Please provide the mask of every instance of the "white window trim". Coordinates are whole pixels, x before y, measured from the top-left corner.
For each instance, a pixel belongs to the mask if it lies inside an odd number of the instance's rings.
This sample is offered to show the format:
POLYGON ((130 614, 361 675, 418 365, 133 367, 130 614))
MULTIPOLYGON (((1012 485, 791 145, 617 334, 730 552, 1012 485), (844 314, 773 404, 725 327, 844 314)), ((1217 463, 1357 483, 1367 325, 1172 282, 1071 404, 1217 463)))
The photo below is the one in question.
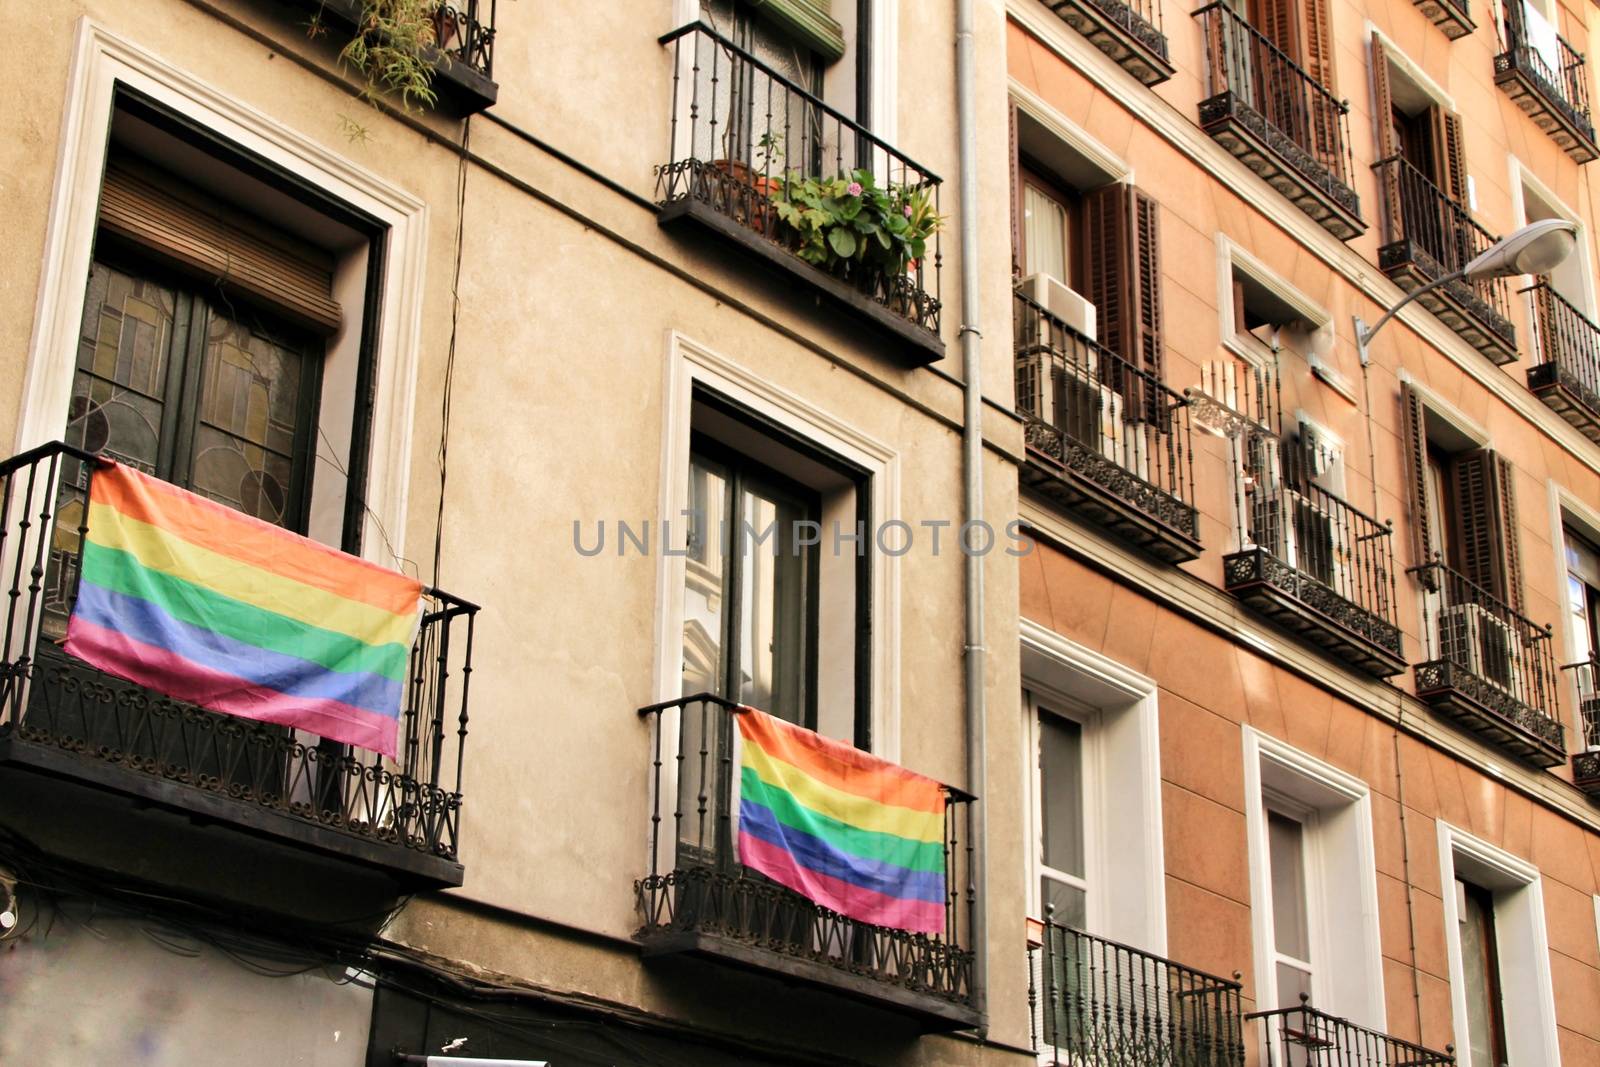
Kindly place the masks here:
POLYGON ((1114 182, 1133 183, 1134 172, 1131 166, 1102 142, 1095 138, 1037 93, 1012 76, 1008 83, 1010 98, 1019 110, 1041 125, 1050 134, 1095 167, 1113 176, 1114 182))
MULTIPOLYGON (((1527 939, 1526 954, 1531 957, 1531 973, 1519 976, 1525 981, 1502 984, 1502 998, 1506 1019, 1507 1054, 1512 1063, 1560 1065, 1559 1045, 1540 872, 1534 865, 1441 820, 1437 822, 1443 904, 1455 1042, 1459 1067, 1487 1067, 1471 1063, 1463 963, 1459 934, 1459 916, 1454 886, 1458 853, 1507 881, 1523 887, 1529 895, 1523 905, 1523 929, 1517 932, 1527 939), (1522 993, 1521 1003, 1507 996, 1522 993)), ((1506 968, 1508 931, 1497 899, 1495 921, 1501 971, 1506 968)))
MULTIPOLYGON (((1048 699, 1052 693, 1063 694, 1077 704, 1098 707, 1097 738, 1086 746, 1085 784, 1103 790, 1112 784, 1106 757, 1106 730, 1114 729, 1138 765, 1136 795, 1119 800, 1119 809, 1138 819, 1140 846, 1132 846, 1124 837, 1110 843, 1105 833, 1086 836, 1086 870, 1090 877, 1089 931, 1164 957, 1167 951, 1164 844, 1161 798, 1158 691, 1154 681, 1029 619, 1022 619, 1020 629, 1023 686, 1048 699), (1123 911, 1113 914, 1103 909, 1109 899, 1105 886, 1115 884, 1123 911), (1139 877, 1125 877, 1123 871, 1137 865, 1139 877), (1088 764, 1090 747, 1097 750, 1095 765, 1088 764)), ((1026 806, 1029 876, 1036 887, 1038 883, 1036 808, 1038 793, 1033 791, 1026 806)), ((1023 752, 1022 782, 1033 782, 1036 769, 1035 748, 1023 752)), ((1107 808, 1104 798, 1085 796, 1086 813, 1107 808)), ((1037 891, 1034 887, 1027 898, 1037 907, 1037 891)), ((1033 737, 1032 727, 1023 736, 1033 737)))
MULTIPOLYGON (((1527 209, 1524 187, 1530 187, 1564 219, 1577 227, 1577 241, 1574 253, 1580 257, 1583 295, 1586 305, 1578 310, 1592 319, 1600 312, 1600 305, 1596 301, 1594 266, 1591 256, 1589 226, 1584 217, 1576 212, 1531 169, 1515 156, 1511 154, 1509 161, 1513 230, 1523 225, 1527 209)), ((1532 315, 1532 294, 1524 297, 1525 306, 1532 315)), ((1519 283, 1512 287, 1519 290, 1523 285, 1519 283)), ((1526 278, 1529 283, 1536 279, 1526 278)))
POLYGON ((404 537, 421 321, 428 214, 424 202, 261 112, 182 71, 85 17, 79 19, 63 119, 60 151, 50 205, 42 271, 15 443, 17 452, 61 437, 69 404, 94 235, 116 84, 122 83, 340 200, 369 214, 389 227, 384 287, 376 310, 380 327, 375 348, 375 376, 363 555, 386 566, 405 554, 404 537))
MULTIPOLYGON (((1588 659, 1588 649, 1579 647, 1578 637, 1570 622, 1574 606, 1569 599, 1568 572, 1565 551, 1566 530, 1568 526, 1575 526, 1595 543, 1600 545, 1600 512, 1555 480, 1551 479, 1547 482, 1552 541, 1555 551, 1555 603, 1562 606, 1560 627, 1567 656, 1565 663, 1588 659)), ((1570 678, 1564 683, 1571 697, 1571 707, 1577 709, 1576 680, 1570 678)), ((1574 737, 1582 739, 1582 723, 1576 720, 1568 726, 1576 731, 1574 737)))
MULTIPOLYGON (((1320 821, 1318 810, 1263 786, 1261 808, 1296 821, 1301 827, 1301 866, 1306 898, 1308 959, 1298 960, 1278 950, 1276 946, 1275 918, 1268 912, 1271 940, 1266 946, 1276 987, 1277 966, 1281 963, 1303 968, 1311 975, 1314 1007, 1319 981, 1325 983, 1326 954, 1318 936, 1317 918, 1325 914, 1324 876, 1321 867, 1321 854, 1314 844, 1320 821)), ((1270 847, 1266 856, 1269 885, 1272 873, 1270 847)))
MULTIPOLYGON (((1453 113, 1457 111, 1453 97, 1429 75, 1388 35, 1376 26, 1371 20, 1366 20, 1364 28, 1368 39, 1381 42, 1389 65, 1399 70, 1403 76, 1440 106, 1453 113)), ((1382 117, 1374 115, 1374 121, 1382 121, 1382 117)), ((1371 52, 1369 43, 1369 70, 1371 52)))
POLYGON ((1236 334, 1234 327, 1235 319, 1233 277, 1235 269, 1246 274, 1296 311, 1313 330, 1332 330, 1332 315, 1328 310, 1281 277, 1240 243, 1223 233, 1218 233, 1216 240, 1218 258, 1217 281, 1222 346, 1254 366, 1267 366, 1276 358, 1277 350, 1252 336, 1236 334))
POLYGON ((1491 438, 1488 430, 1455 405, 1446 400, 1426 384, 1420 381, 1407 369, 1401 367, 1397 373, 1398 380, 1410 386, 1422 400, 1430 414, 1450 424, 1452 428, 1474 442, 1477 447, 1486 448, 1491 446, 1491 438))
MULTIPOLYGON (((870 480, 871 512, 875 525, 901 521, 899 453, 886 444, 674 329, 666 334, 665 382, 660 507, 660 517, 670 523, 675 547, 679 549, 686 529, 680 516, 690 507, 687 495, 693 392, 698 383, 866 469, 870 480)), ((874 550, 871 569, 873 611, 871 662, 871 752, 896 763, 900 752, 900 557, 874 550)), ((658 552, 656 632, 655 700, 669 700, 681 695, 685 565, 684 555, 658 552)), ((823 546, 831 551, 831 531, 823 531, 823 546)))
MULTIPOLYGON (((1331 950, 1329 924, 1317 920, 1327 913, 1321 890, 1310 885, 1326 881, 1318 869, 1320 848, 1311 847, 1306 868, 1309 900, 1316 908, 1311 924, 1315 993, 1311 1006, 1383 1032, 1386 1018, 1370 790, 1364 781, 1249 726, 1243 727, 1246 826, 1251 894, 1251 913, 1257 1005, 1278 1005, 1271 909, 1271 878, 1265 809, 1272 800, 1272 789, 1264 787, 1262 765, 1268 761, 1352 805, 1357 835, 1360 892, 1361 928, 1340 933, 1358 939, 1367 974, 1358 977, 1364 996, 1359 1004, 1328 998, 1329 968, 1336 954, 1331 950)), ((1342 974, 1341 983, 1354 986, 1355 976, 1342 974)))

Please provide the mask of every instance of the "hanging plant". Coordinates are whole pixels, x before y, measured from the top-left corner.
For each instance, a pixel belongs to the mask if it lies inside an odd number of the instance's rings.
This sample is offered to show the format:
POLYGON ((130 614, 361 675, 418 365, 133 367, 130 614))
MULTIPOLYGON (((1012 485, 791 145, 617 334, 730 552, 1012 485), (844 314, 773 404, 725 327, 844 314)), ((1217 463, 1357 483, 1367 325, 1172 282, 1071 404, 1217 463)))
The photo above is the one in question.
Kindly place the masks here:
POLYGON ((903 274, 924 257, 928 240, 942 228, 944 220, 935 210, 931 189, 921 185, 890 185, 879 187, 871 170, 861 169, 835 178, 815 178, 790 175, 779 178, 770 195, 786 237, 801 259, 833 271, 852 263, 863 263, 892 276, 903 274))
POLYGON ((432 108, 438 100, 432 84, 437 58, 440 0, 363 0, 356 34, 340 51, 339 61, 359 73, 365 82, 361 96, 381 111, 384 97, 397 98, 403 111, 412 112, 432 108))

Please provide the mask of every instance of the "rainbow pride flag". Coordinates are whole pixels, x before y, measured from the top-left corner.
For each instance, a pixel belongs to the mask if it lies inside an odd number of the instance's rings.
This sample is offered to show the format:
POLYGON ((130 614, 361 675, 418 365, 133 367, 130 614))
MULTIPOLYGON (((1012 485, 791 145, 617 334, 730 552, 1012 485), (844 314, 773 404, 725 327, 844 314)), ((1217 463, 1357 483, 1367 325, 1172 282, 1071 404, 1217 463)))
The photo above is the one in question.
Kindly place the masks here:
POLYGON ((738 844, 740 862, 823 906, 860 921, 917 932, 936 933, 944 931, 946 894, 944 842, 946 796, 942 784, 759 711, 747 708, 735 715, 742 741, 738 844))
POLYGON ((420 623, 421 583, 353 557, 117 463, 102 460, 92 479, 78 595, 68 628, 65 650, 97 668, 182 701, 237 716, 292 727, 394 757, 409 651, 420 623))

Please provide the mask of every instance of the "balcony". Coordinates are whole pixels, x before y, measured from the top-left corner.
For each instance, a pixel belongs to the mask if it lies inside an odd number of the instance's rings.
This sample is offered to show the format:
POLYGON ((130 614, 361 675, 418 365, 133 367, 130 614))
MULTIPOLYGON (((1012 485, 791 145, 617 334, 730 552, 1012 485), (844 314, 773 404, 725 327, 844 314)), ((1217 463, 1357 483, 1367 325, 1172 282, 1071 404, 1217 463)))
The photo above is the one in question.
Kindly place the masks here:
POLYGON ((1527 371, 1529 390, 1592 441, 1600 444, 1600 329, 1589 318, 1552 289, 1548 281, 1542 281, 1522 291, 1532 294, 1535 363, 1527 371))
POLYGON ((1429 659, 1414 667, 1417 696, 1454 721, 1512 755, 1541 768, 1566 762, 1564 731, 1557 709, 1554 688, 1556 675, 1549 628, 1539 626, 1471 580, 1439 562, 1412 568, 1426 593, 1424 619, 1429 659))
POLYGON ((221 876, 224 897, 242 888, 238 870, 269 868, 284 879, 311 878, 326 888, 332 875, 356 877, 380 895, 462 885, 464 874, 458 853, 475 606, 438 590, 428 590, 422 623, 410 656, 399 727, 399 761, 368 754, 308 734, 204 710, 101 672, 57 647, 75 596, 79 546, 90 531, 85 505, 95 458, 68 446, 52 443, 0 463, 0 557, 6 584, 0 653, 0 795, 33 798, 19 809, 0 803, 0 819, 30 838, 69 835, 86 862, 110 862, 119 849, 133 849, 146 876, 174 885, 221 876), (166 874, 157 841, 170 845, 173 864, 204 855, 201 873, 166 874))
POLYGON ((640 709, 650 726, 651 844, 649 874, 634 884, 641 926, 636 936, 646 957, 690 954, 803 982, 908 1017, 928 1031, 964 1029, 981 1024, 972 979, 974 958, 970 942, 978 911, 970 881, 972 841, 970 795, 949 787, 944 842, 946 899, 943 934, 910 933, 849 918, 806 899, 738 863, 732 744, 738 705, 705 693, 640 709))
POLYGON ((1337 1064, 1341 1067, 1453 1067, 1456 1061, 1452 1051, 1440 1052, 1360 1026, 1312 1009, 1302 995, 1302 1004, 1298 1007, 1249 1014, 1244 1018, 1262 1023, 1265 1038, 1261 1063, 1268 1067, 1300 1067, 1311 1064, 1337 1064))
MULTIPOLYGON (((425 51, 424 57, 434 64, 433 86, 441 110, 461 118, 487 109, 497 101, 498 87, 493 78, 496 0, 449 0, 439 3, 433 16, 435 47, 425 51)), ((353 33, 364 21, 363 0, 284 0, 286 6, 301 9, 326 24, 336 24, 340 33, 353 33)))
POLYGON ((1195 11, 1204 31, 1210 96, 1199 104, 1200 127, 1320 225, 1343 241, 1365 232, 1358 196, 1351 187, 1353 167, 1348 126, 1348 106, 1221 0, 1195 11))
POLYGON ((1046 0, 1046 6, 1144 85, 1152 86, 1168 80, 1176 70, 1170 60, 1161 4, 1155 0, 1046 0))
POLYGON ((1013 300, 1017 408, 1024 421, 1028 460, 1021 473, 1022 484, 1169 563, 1196 559, 1201 551, 1196 510, 1192 504, 1193 481, 1191 429, 1187 401, 1155 378, 1107 350, 1018 291, 1013 300))
POLYGON ((1600 154, 1590 113, 1584 56, 1573 49, 1543 17, 1524 8, 1524 0, 1507 0, 1504 6, 1503 39, 1506 50, 1494 58, 1495 83, 1579 165, 1593 160, 1600 154))
POLYGON ((1470 19, 1468 0, 1413 0, 1416 7, 1452 41, 1467 36, 1475 30, 1476 24, 1470 19))
POLYGON ((1041 1064, 1107 1067, 1244 1067, 1239 982, 1218 978, 1160 957, 1050 921, 1029 924, 1030 1009, 1033 1045, 1041 1064))
POLYGON ((1223 558, 1225 588, 1256 611, 1333 657, 1377 678, 1399 674, 1405 667, 1401 634, 1394 618, 1395 594, 1391 523, 1382 523, 1305 477, 1286 476, 1277 459, 1281 444, 1273 435, 1259 434, 1242 441, 1246 457, 1237 501, 1239 529, 1243 532, 1239 550, 1223 558))
POLYGON ((1583 734, 1584 750, 1570 756, 1574 784, 1591 797, 1600 799, 1600 672, 1600 662, 1588 660, 1564 666, 1562 670, 1572 672, 1576 687, 1579 713, 1583 734))
MULTIPOLYGON (((1446 194, 1402 156, 1393 156, 1374 165, 1383 199, 1386 243, 1378 249, 1378 266, 1407 293, 1454 273, 1495 243, 1496 238, 1474 221, 1466 207, 1446 194)), ((1431 290, 1417 299, 1439 319, 1498 366, 1518 359, 1515 331, 1509 317, 1509 287, 1503 277, 1474 282, 1456 281, 1431 290)))
POLYGON ((917 368, 944 358, 941 336, 939 178, 740 47, 698 22, 661 37, 673 55, 673 87, 670 126, 671 159, 654 171, 661 226, 706 235, 764 267, 809 304, 815 296, 871 332, 900 363, 917 368), (817 183, 835 182, 838 190, 818 189, 817 183))

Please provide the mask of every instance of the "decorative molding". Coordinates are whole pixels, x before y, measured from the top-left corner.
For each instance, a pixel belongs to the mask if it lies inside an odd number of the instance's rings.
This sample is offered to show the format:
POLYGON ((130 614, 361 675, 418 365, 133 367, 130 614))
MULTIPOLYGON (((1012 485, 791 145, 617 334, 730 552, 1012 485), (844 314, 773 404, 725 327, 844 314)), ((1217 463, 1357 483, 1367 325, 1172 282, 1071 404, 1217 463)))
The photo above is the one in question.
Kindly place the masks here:
MULTIPOLYGON (((692 393, 698 382, 868 470, 870 476, 871 511, 875 524, 901 520, 900 455, 893 448, 674 329, 665 337, 663 425, 660 517, 680 516, 688 507, 686 474, 689 467, 692 393)), ((891 761, 898 761, 900 749, 900 557, 882 552, 872 555, 872 752, 891 761)), ((655 700, 671 700, 681 692, 684 556, 660 552, 657 559, 655 700)))
POLYGON ((16 452, 61 436, 71 393, 79 329, 96 225, 97 206, 116 85, 123 84, 336 198, 378 219, 388 226, 385 284, 374 313, 378 323, 364 554, 375 561, 403 555, 423 298, 428 212, 424 202, 288 127, 85 18, 80 19, 69 77, 39 290, 15 442, 16 452))
POLYGON ((1112 175, 1112 180, 1131 184, 1135 181, 1133 168, 1110 149, 1085 131, 1041 96, 1012 76, 1007 83, 1011 99, 1018 107, 1074 152, 1105 173, 1112 175))
POLYGON ((1474 867, 1474 880, 1495 892, 1495 923, 1502 974, 1510 967, 1520 980, 1502 985, 1507 1017, 1508 1056, 1512 1063, 1559 1063, 1559 1042, 1540 872, 1533 864, 1439 819, 1437 832, 1455 1042, 1460 1067, 1495 1067, 1471 1062, 1465 994, 1464 966, 1458 933, 1460 920, 1455 884, 1458 856, 1474 867))
MULTIPOLYGON (((1380 29, 1369 19, 1364 23, 1364 31, 1368 41, 1375 39, 1381 42, 1390 65, 1396 68, 1421 91, 1438 105, 1451 112, 1457 112, 1454 98, 1416 63, 1390 36, 1380 29)), ((1366 89, 1371 92, 1370 78, 1366 89)), ((1371 50, 1368 46, 1368 57, 1370 63, 1371 50)))
POLYGON ((1381 1032, 1387 1030, 1370 787, 1364 781, 1246 724, 1242 728, 1246 821, 1258 1003, 1277 1003, 1271 922, 1271 877, 1264 801, 1271 795, 1291 794, 1296 804, 1317 817, 1306 829, 1318 838, 1306 865, 1306 887, 1324 920, 1313 924, 1318 1007, 1381 1032), (1338 903, 1328 891, 1328 880, 1349 872, 1344 865, 1322 862, 1331 844, 1327 837, 1344 833, 1353 849, 1360 896, 1360 930, 1338 923, 1340 939, 1359 938, 1360 974, 1333 962, 1349 950, 1349 944, 1335 944, 1327 912, 1338 903), (1288 791, 1267 781, 1287 775, 1297 780, 1297 789, 1288 791), (1345 983, 1327 997, 1329 978, 1345 983))
MULTIPOLYGON (((1380 308, 1393 307, 1406 293, 1356 251, 1333 237, 1203 132, 1194 120, 1145 86, 1068 27, 1035 0, 1006 0, 1006 12, 1015 22, 1056 55, 1106 91, 1107 96, 1252 207, 1380 308)), ((1426 310, 1412 304, 1395 316, 1421 340, 1435 349, 1499 400, 1570 453, 1572 457, 1600 477, 1600 446, 1588 440, 1426 310)))
MULTIPOLYGON (((1126 897, 1142 887, 1141 913, 1132 918, 1109 916, 1094 892, 1090 897, 1090 932, 1108 936, 1164 957, 1167 951, 1167 915, 1165 891, 1165 842, 1162 817, 1158 687, 1152 680, 1025 617, 1019 624, 1023 686, 1048 698, 1054 694, 1098 709, 1094 746, 1099 758, 1094 773, 1102 794, 1111 787, 1138 784, 1138 825, 1143 847, 1136 849, 1128 840, 1096 842, 1092 888, 1106 891, 1114 883, 1118 894, 1126 897), (1136 853, 1144 876, 1106 877, 1111 853, 1136 853), (1113 768, 1109 760, 1113 748, 1121 757, 1113 768)), ((1108 825, 1112 808, 1125 816, 1133 802, 1110 804, 1100 799, 1095 824, 1108 825)), ((1026 780, 1036 782, 1036 766, 1031 745, 1024 754, 1026 780)), ((1035 832, 1028 837, 1030 871, 1036 861, 1035 832)), ((1037 793, 1033 790, 1027 810, 1032 820, 1037 793)), ((1023 701, 1024 715, 1034 713, 1032 703, 1023 701)), ((1031 725, 1024 736, 1034 737, 1031 725)))

